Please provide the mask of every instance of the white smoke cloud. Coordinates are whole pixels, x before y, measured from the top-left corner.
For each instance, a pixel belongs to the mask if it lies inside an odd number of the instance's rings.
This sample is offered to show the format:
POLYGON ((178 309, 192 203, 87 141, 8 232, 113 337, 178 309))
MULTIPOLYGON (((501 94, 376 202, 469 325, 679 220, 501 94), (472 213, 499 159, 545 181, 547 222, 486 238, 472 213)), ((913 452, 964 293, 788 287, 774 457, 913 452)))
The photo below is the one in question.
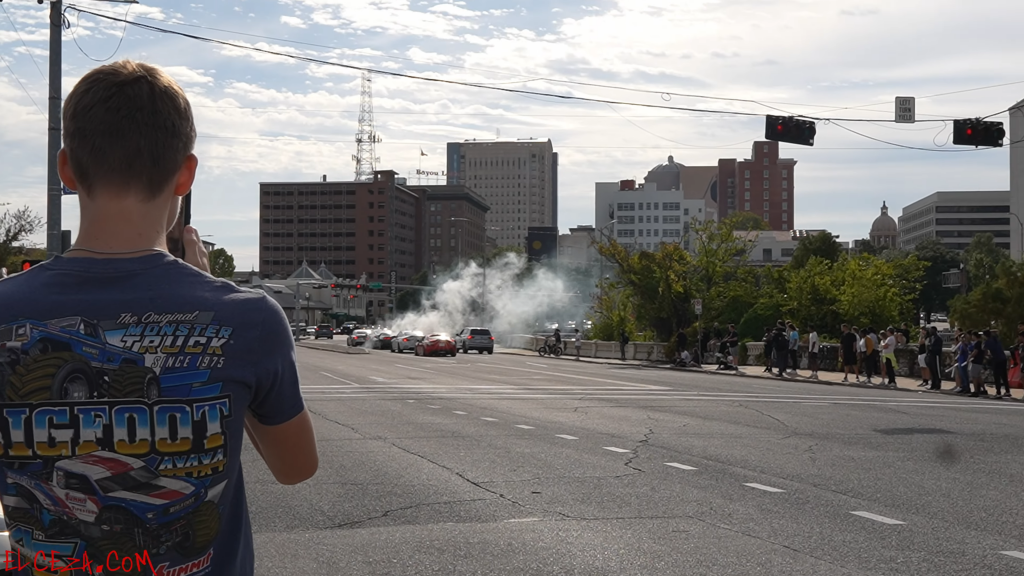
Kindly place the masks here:
POLYGON ((506 254, 483 269, 473 261, 458 268, 445 278, 438 279, 435 290, 425 290, 422 309, 399 316, 392 323, 392 331, 419 330, 425 333, 457 333, 466 327, 487 327, 497 336, 536 332, 538 323, 553 321, 561 323, 571 320, 582 321, 588 302, 588 295, 579 295, 554 271, 538 266, 528 270, 526 259, 518 254, 506 254))

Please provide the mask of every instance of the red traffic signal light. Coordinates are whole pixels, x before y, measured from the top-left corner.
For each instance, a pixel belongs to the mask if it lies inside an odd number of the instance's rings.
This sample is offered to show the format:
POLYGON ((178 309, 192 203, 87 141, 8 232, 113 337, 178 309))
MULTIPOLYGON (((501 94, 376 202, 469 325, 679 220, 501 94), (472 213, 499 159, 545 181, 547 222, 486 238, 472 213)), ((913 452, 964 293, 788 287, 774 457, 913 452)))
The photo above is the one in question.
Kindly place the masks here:
POLYGON ((357 284, 356 287, 357 290, 361 290, 363 287, 363 285, 361 284, 357 284))
POLYGON ((1006 132, 1002 122, 986 121, 979 119, 963 119, 953 121, 953 144, 980 147, 1002 147, 1006 132))

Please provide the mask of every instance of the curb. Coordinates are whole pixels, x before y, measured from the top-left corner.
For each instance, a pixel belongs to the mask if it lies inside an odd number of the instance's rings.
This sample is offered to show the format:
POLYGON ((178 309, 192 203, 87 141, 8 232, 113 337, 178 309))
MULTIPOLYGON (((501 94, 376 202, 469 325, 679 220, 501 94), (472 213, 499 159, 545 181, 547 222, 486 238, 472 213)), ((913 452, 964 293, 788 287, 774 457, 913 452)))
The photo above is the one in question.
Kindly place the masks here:
MULTIPOLYGON (((647 368, 738 377, 755 378, 776 381, 784 381, 798 382, 837 387, 845 387, 865 389, 895 391, 913 393, 927 393, 951 396, 959 398, 971 398, 956 393, 951 390, 934 391, 922 388, 909 388, 905 387, 889 388, 854 382, 836 382, 825 380, 815 380, 801 376, 780 378, 776 376, 769 376, 761 374, 752 374, 741 371, 725 371, 678 367, 667 364, 650 363, 624 364, 619 361, 612 362, 586 359, 584 361, 590 364, 622 366, 631 366, 639 368, 647 368)), ((575 356, 564 356, 558 357, 545 356, 544 359, 575 361, 575 356)), ((1010 400, 1024 403, 1024 399, 1014 398, 1010 400)), ((521 353, 522 357, 530 354, 521 353)), ((992 399, 991 395, 986 399, 992 399)))

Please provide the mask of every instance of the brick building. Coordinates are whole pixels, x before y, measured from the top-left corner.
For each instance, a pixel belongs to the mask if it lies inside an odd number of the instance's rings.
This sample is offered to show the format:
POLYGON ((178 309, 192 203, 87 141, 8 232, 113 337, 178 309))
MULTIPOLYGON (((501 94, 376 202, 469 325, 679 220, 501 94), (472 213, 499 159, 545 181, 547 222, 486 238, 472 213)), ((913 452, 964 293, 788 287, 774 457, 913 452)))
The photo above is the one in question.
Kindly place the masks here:
POLYGON ((420 258, 426 267, 434 270, 453 267, 461 260, 467 260, 487 252, 487 236, 486 217, 491 207, 482 197, 464 185, 410 185, 409 189, 417 193, 424 204, 420 221, 419 242, 420 258))
POLYGON ((397 284, 406 283, 425 265, 418 247, 418 222, 423 221, 421 195, 398 184, 397 173, 387 170, 375 171, 373 180, 363 182, 323 180, 310 182, 260 182, 260 276, 267 279, 286 278, 305 262, 323 263, 330 272, 340 279, 357 279, 364 275, 368 282, 390 283, 392 270, 397 284))
POLYGON ((744 160, 728 159, 719 159, 718 194, 719 215, 722 219, 734 212, 749 212, 760 216, 768 223, 771 230, 787 231, 795 229, 794 220, 795 159, 779 158, 779 142, 758 141, 753 144, 752 157, 744 160))

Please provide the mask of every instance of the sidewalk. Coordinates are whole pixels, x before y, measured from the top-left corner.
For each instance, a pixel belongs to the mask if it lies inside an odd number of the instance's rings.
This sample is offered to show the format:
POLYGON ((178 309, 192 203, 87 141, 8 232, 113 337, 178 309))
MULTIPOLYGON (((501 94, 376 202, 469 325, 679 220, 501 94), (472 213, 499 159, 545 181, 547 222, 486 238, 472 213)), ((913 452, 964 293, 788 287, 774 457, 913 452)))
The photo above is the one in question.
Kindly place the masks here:
MULTIPOLYGON (((763 372, 763 366, 743 366, 737 371, 724 371, 716 370, 714 365, 706 365, 702 368, 678 368, 665 363, 630 360, 623 361, 614 359, 581 357, 579 361, 592 364, 619 366, 630 366, 662 369, 685 372, 700 372, 708 374, 762 378, 780 381, 793 381, 832 386, 843 386, 872 389, 892 390, 879 385, 881 378, 874 378, 874 385, 852 381, 844 383, 842 373, 821 371, 817 380, 810 379, 810 370, 800 370, 797 376, 788 376, 784 378, 763 372)), ((925 388, 919 388, 920 380, 906 377, 897 377, 897 391, 960 396, 952 392, 956 383, 949 381, 942 381, 942 391, 932 391, 925 388)), ((578 361, 572 351, 558 357, 547 356, 541 357, 535 352, 527 350, 503 348, 500 353, 531 357, 545 361, 578 361)), ((1024 389, 1012 389, 1011 394, 1015 400, 1024 400, 1024 389)), ((994 395, 994 385, 987 385, 990 395, 994 395)))

